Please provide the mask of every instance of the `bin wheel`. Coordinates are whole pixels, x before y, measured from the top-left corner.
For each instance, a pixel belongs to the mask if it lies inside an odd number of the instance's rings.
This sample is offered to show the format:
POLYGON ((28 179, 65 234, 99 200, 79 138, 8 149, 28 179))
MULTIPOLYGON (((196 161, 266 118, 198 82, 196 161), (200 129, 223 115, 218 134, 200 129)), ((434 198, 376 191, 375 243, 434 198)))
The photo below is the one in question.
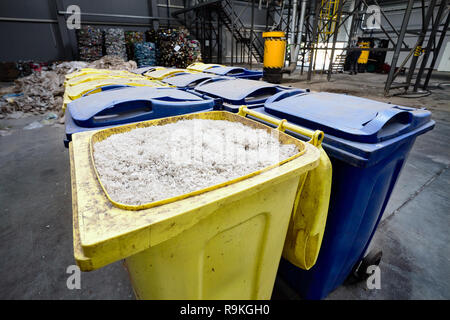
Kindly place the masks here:
POLYGON ((345 284, 349 285, 357 283, 363 281, 367 280, 370 275, 367 272, 368 267, 374 265, 378 266, 380 264, 382 257, 382 251, 372 250, 359 262, 361 263, 356 264, 352 271, 348 277, 345 281, 345 284))

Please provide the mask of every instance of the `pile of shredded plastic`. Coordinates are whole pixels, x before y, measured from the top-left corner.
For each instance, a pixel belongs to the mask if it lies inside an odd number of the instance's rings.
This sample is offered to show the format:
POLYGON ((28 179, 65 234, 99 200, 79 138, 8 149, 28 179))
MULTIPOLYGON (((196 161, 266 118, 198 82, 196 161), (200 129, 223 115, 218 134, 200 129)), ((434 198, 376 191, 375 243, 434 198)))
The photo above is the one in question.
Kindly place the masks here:
POLYGON ((49 71, 45 71, 35 72, 28 76, 16 79, 14 85, 2 90, 2 95, 9 94, 8 97, 0 97, 0 118, 4 118, 7 114, 18 113, 44 114, 48 112, 53 112, 60 113, 63 100, 65 75, 86 67, 102 69, 129 70, 137 69, 137 64, 133 61, 127 62, 117 56, 105 56, 100 59, 91 63, 77 61, 65 62, 53 65, 49 71))
POLYGON ((222 120, 206 120, 197 119, 180 121, 171 124, 135 129, 125 133, 113 135, 94 145, 94 160, 100 179, 111 198, 120 203, 136 205, 152 202, 185 194, 237 178, 278 163, 298 153, 297 147, 292 144, 281 144, 275 133, 270 133, 262 129, 256 129, 239 123, 222 120))

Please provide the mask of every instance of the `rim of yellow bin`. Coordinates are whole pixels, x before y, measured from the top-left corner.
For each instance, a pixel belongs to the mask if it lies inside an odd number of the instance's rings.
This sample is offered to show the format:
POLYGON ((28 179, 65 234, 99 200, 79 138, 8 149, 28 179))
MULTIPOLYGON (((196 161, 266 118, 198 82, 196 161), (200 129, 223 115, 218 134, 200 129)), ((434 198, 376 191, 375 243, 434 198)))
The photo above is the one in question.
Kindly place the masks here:
MULTIPOLYGON (((139 205, 133 205, 121 203, 116 201, 111 198, 102 182, 96 166, 93 154, 94 152, 94 144, 104 140, 112 135, 127 132, 139 128, 149 127, 155 125, 163 125, 169 123, 174 123, 180 120, 191 119, 209 119, 214 120, 214 114, 219 116, 216 120, 220 120, 221 115, 226 114, 224 120, 231 115, 238 116, 227 112, 219 111, 212 111, 202 113, 190 114, 147 121, 110 128, 103 129, 93 134, 89 140, 89 145, 90 159, 98 181, 105 195, 112 204, 117 207, 122 209, 135 211, 152 208, 158 206, 174 202, 224 187, 255 176, 282 165, 303 155, 306 151, 305 142, 295 139, 287 139, 293 142, 299 150, 298 153, 280 162, 248 174, 222 183, 198 190, 181 195, 152 202, 139 205)), ((279 137, 280 141, 287 138, 293 138, 279 130, 279 137)), ((266 131, 273 132, 274 129, 267 126, 266 131)), ((244 119, 260 124, 253 120, 246 118, 244 119)))
POLYGON ((143 79, 112 78, 102 79, 95 80, 81 83, 77 85, 69 87, 66 90, 70 99, 74 100, 80 98, 85 94, 89 92, 91 94, 96 93, 102 91, 102 87, 110 85, 138 86, 161 87, 167 87, 168 85, 164 83, 159 80, 154 80, 143 77, 143 79))
POLYGON ((268 32, 263 32, 262 36, 263 38, 268 37, 285 37, 285 33, 282 31, 272 31, 268 32))

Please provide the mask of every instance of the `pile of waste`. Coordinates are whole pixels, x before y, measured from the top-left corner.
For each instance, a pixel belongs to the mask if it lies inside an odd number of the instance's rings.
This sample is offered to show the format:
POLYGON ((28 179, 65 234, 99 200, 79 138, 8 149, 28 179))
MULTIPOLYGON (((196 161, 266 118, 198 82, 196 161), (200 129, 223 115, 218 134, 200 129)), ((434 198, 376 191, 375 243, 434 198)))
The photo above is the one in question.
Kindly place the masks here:
POLYGON ((8 113, 12 113, 18 111, 26 113, 38 114, 42 114, 49 111, 56 111, 62 107, 64 89, 63 85, 64 81, 64 75, 55 71, 41 71, 15 80, 15 84, 10 93, 3 97, 7 102, 0 105, 0 117, 8 113))
POLYGON ((140 42, 144 42, 144 32, 134 31, 125 31, 125 36, 126 48, 128 60, 135 60, 134 45, 136 43, 140 42))
POLYGON ((127 58, 125 42, 125 34, 123 29, 117 28, 111 28, 106 30, 105 31, 105 50, 107 55, 114 55, 126 60, 127 58))
POLYGON ((133 70, 137 68, 137 66, 136 62, 132 60, 126 61, 121 58, 117 56, 111 56, 107 55, 93 62, 88 64, 86 67, 91 68, 101 69, 120 70, 125 70, 129 71, 133 70))
POLYGON ((8 115, 38 114, 45 114, 52 112, 62 116, 61 108, 63 101, 65 75, 83 68, 114 69, 115 70, 132 70, 137 68, 135 61, 125 61, 117 56, 105 56, 100 59, 91 63, 79 61, 64 62, 55 64, 49 67, 47 71, 34 71, 31 75, 16 79, 13 86, 2 88, 0 90, 0 119, 4 118, 8 115))
POLYGON ((151 30, 146 33, 147 41, 151 42, 156 44, 156 59, 157 65, 181 68, 185 68, 193 62, 201 61, 200 44, 198 41, 191 39, 189 31, 183 27, 174 28, 151 30))
POLYGON ((83 26, 82 28, 77 30, 77 38, 79 54, 79 58, 84 61, 94 61, 102 57, 103 53, 103 34, 101 29, 95 28, 91 26, 83 26))
POLYGON ((134 54, 137 64, 138 67, 151 66, 155 66, 156 64, 156 55, 155 44, 151 42, 137 42, 135 43, 134 44, 134 54))

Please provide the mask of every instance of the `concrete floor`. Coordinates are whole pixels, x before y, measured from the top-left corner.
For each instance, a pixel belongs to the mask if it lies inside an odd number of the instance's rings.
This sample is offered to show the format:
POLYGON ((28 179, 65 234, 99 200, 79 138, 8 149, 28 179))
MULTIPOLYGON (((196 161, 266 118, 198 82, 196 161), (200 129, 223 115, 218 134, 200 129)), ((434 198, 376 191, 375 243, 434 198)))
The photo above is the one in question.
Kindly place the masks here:
MULTIPOLYGON (((0 120, 0 130, 8 135, 0 136, 0 257, 0 299, 135 299, 125 269, 120 261, 99 270, 82 274, 80 290, 69 290, 66 285, 68 266, 74 264, 72 244, 71 196, 68 151, 63 147, 64 126, 56 124, 32 130, 23 130, 24 126, 33 121, 42 119, 42 115, 18 119, 0 120)), ((339 74, 333 76, 332 82, 326 82, 322 76, 316 76, 312 82, 298 81, 299 76, 295 75, 285 83, 297 87, 323 91, 340 92, 416 107, 425 106, 432 111, 436 126, 434 130, 418 138, 398 182, 372 244, 372 248, 384 250, 381 265, 381 290, 368 290, 364 283, 340 287, 329 295, 327 299, 450 299, 449 195, 450 183, 450 150, 448 146, 450 133, 450 88, 445 86, 432 88, 433 94, 427 97, 410 99, 396 97, 386 98, 381 93, 387 75, 371 74, 360 74, 353 76, 339 74)), ((277 279, 274 290, 273 299, 296 299, 300 298, 281 279, 277 279)), ((441 77, 433 78, 432 85, 449 81, 448 75, 437 75, 441 77)))

